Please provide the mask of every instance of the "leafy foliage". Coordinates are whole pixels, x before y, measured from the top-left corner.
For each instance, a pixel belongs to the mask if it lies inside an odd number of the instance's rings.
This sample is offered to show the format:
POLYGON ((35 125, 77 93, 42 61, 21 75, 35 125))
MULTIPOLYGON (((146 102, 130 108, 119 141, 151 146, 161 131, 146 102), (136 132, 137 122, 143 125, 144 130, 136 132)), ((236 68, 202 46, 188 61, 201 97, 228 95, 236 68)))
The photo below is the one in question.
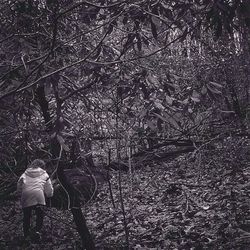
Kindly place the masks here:
MULTIPOLYGON (((176 148, 176 144, 186 141, 193 143, 193 147, 205 147, 216 139, 233 135, 249 137, 249 25, 249 5, 247 1, 175 1, 153 1, 149 0, 135 1, 120 1, 109 0, 79 1, 65 0, 61 1, 39 0, 30 1, 10 0, 0 4, 1 11, 0 18, 1 25, 0 36, 0 112, 0 153, 1 175, 10 177, 2 187, 5 195, 13 192, 13 185, 17 176, 33 158, 42 157, 54 168, 54 160, 58 158, 61 147, 62 151, 60 157, 72 166, 80 162, 90 166, 96 165, 107 166, 112 161, 130 160, 131 155, 147 153, 151 151, 160 158, 164 143, 172 142, 168 149, 176 148)), ((167 229, 166 235, 178 235, 182 240, 187 236, 176 227, 167 229)), ((161 186, 170 192, 183 192, 183 186, 161 186)), ((222 161, 217 171, 225 171, 222 161)), ((146 229, 140 226, 140 235, 144 235, 146 229)), ((222 160, 228 162, 227 157, 222 160)))

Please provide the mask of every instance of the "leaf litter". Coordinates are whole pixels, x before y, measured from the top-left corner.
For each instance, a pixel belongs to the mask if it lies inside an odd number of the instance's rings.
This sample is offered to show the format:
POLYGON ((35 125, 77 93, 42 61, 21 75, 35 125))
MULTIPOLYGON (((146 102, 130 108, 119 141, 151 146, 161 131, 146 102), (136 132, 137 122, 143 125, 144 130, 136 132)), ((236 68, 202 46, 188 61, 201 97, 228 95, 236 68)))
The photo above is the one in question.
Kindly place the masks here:
MULTIPOLYGON (((131 249, 222 249, 236 249, 243 250, 247 249, 250 242, 250 215, 249 203, 250 187, 249 183, 250 177, 250 168, 248 164, 247 150, 233 156, 229 153, 235 149, 222 144, 219 151, 203 150, 200 157, 193 159, 192 154, 187 154, 168 162, 155 161, 148 163, 148 167, 133 170, 132 176, 128 173, 122 173, 122 191, 125 208, 126 223, 129 231, 129 241, 131 249), (225 148, 229 150, 228 154, 222 153, 225 148)), ((22 240, 22 215, 19 202, 14 200, 3 203, 0 213, 0 249, 81 249, 81 243, 74 224, 70 211, 59 211, 55 209, 46 209, 42 241, 38 244, 34 242, 25 245, 22 240)), ((125 243, 124 221, 120 203, 119 180, 118 172, 114 172, 111 181, 115 207, 113 207, 108 189, 108 184, 103 185, 96 199, 83 206, 83 211, 86 217, 87 223, 96 243, 97 249, 124 249, 125 243)))

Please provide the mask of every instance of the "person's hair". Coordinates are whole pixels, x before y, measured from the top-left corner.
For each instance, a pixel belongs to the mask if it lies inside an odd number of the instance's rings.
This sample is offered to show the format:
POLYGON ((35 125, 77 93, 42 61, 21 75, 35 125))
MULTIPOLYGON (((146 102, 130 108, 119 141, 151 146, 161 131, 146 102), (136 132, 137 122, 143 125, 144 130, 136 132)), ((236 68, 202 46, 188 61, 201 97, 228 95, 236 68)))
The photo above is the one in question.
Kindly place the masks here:
POLYGON ((32 161, 28 167, 29 168, 39 168, 37 167, 44 168, 45 166, 45 162, 43 160, 39 159, 36 159, 32 161))

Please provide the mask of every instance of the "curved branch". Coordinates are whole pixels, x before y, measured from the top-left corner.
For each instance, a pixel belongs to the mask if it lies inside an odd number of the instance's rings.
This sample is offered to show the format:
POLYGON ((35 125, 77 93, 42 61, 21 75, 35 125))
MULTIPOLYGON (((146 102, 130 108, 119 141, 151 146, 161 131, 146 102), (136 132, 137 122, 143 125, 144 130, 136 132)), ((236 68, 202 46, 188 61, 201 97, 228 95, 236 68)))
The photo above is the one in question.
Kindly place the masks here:
MULTIPOLYGON (((0 100, 12 94, 21 92, 31 87, 35 86, 38 82, 62 71, 63 71, 68 68, 72 67, 76 65, 84 62, 88 62, 88 60, 87 59, 97 50, 109 33, 109 30, 107 30, 95 48, 87 54, 84 58, 77 61, 69 65, 67 65, 54 71, 47 74, 41 77, 30 84, 22 88, 19 88, 25 83, 30 75, 41 66, 53 51, 53 50, 49 52, 45 59, 36 67, 32 71, 29 75, 28 77, 26 77, 24 81, 17 87, 13 90, 1 96, 0 95, 0 100)), ((109 21, 109 25, 123 13, 124 12, 121 12, 109 21)))
POLYGON ((105 9, 112 8, 118 5, 120 5, 126 3, 126 1, 123 1, 116 3, 104 6, 99 5, 92 3, 88 1, 82 1, 82 2, 75 5, 64 11, 60 13, 59 14, 57 18, 59 18, 64 15, 73 10, 85 4, 87 5, 101 9, 105 9))

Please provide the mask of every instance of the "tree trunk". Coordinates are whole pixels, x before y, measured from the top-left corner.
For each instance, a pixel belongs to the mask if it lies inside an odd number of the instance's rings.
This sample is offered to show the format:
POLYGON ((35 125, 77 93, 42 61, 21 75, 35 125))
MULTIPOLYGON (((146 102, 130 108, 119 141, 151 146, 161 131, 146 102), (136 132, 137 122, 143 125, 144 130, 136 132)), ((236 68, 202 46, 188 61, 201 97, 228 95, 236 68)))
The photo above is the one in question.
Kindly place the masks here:
POLYGON ((88 250, 92 250, 95 249, 94 241, 93 240, 86 224, 85 217, 84 217, 80 207, 72 207, 71 210, 75 223, 77 227, 77 231, 78 231, 81 237, 82 241, 83 247, 88 250))
MULTIPOLYGON (((73 186, 69 183, 64 173, 62 164, 59 162, 57 169, 57 176, 59 180, 65 191, 68 198, 68 209, 70 209, 73 215, 73 218, 77 228, 77 230, 81 238, 83 247, 88 250, 92 250, 95 249, 94 242, 91 236, 87 226, 86 221, 81 209, 80 205, 80 201, 77 193, 73 186)), ((38 87, 36 94, 36 100, 40 106, 46 126, 47 132, 52 133, 53 131, 52 118, 49 111, 49 106, 45 96, 44 87, 38 87)), ((60 155, 60 149, 61 147, 56 137, 53 137, 51 141, 51 151, 53 159, 54 165, 58 162, 60 155)))
POLYGON ((66 193, 67 193, 68 201, 68 207, 71 211, 73 215, 73 218, 77 228, 77 230, 81 238, 83 247, 88 250, 92 250, 95 249, 94 241, 93 240, 87 226, 86 221, 81 209, 81 205, 80 203, 79 196, 74 188, 68 181, 66 177, 63 169, 63 165, 59 164, 57 172, 57 176, 66 193))
POLYGON ((43 116, 43 118, 45 122, 46 131, 50 132, 51 130, 52 132, 52 121, 51 116, 49 110, 49 105, 45 95, 44 85, 40 85, 36 90, 35 95, 35 99, 36 101, 39 105, 41 109, 43 116))

